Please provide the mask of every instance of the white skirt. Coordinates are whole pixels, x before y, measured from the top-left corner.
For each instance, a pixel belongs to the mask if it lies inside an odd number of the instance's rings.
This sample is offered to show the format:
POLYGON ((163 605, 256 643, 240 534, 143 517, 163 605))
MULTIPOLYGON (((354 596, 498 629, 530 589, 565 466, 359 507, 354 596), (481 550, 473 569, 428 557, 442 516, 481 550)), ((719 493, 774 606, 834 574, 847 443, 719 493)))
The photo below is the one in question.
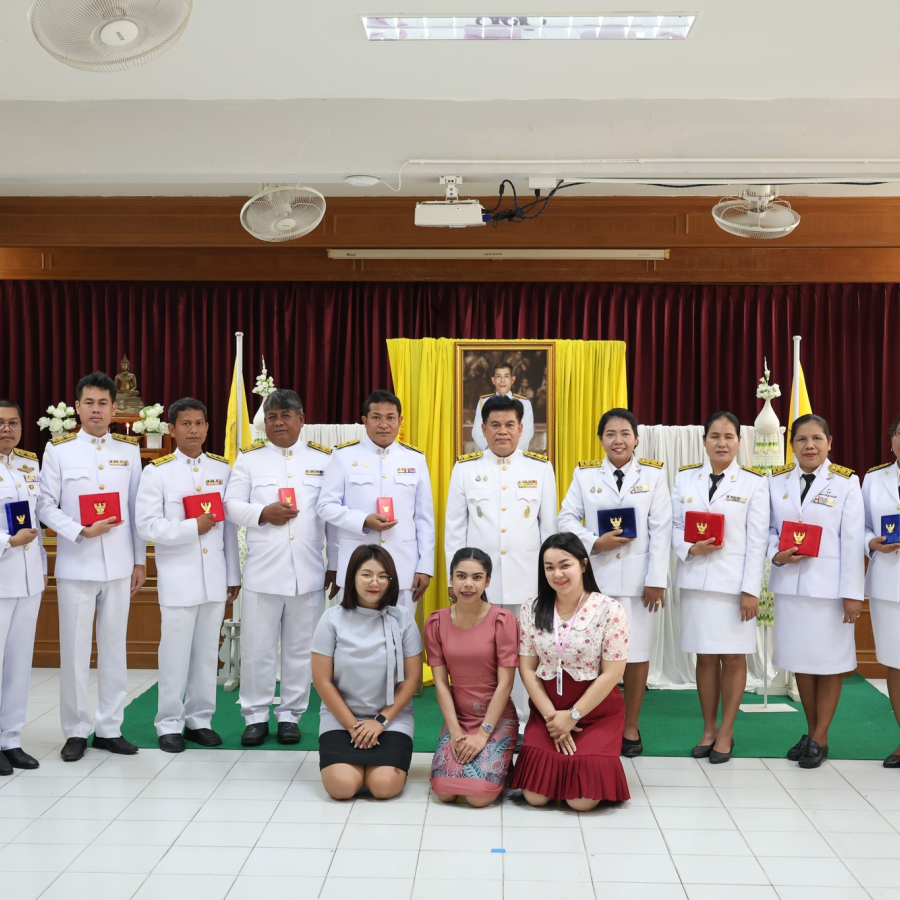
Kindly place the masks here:
POLYGON ((843 624, 843 599, 827 599, 796 595, 775 594, 773 661, 777 667, 796 673, 823 675, 853 672, 857 665, 854 624, 843 624))
POLYGON ((632 663, 648 662, 656 633, 656 629, 659 618, 659 611, 649 611, 644 605, 641 597, 616 597, 624 609, 629 623, 630 631, 627 662, 632 663))
POLYGON ((872 624, 875 640, 877 661, 883 665, 900 670, 900 602, 891 601, 870 597, 869 601, 872 624))
POLYGON ((740 594, 734 594, 682 588, 680 592, 681 604, 681 646, 683 652, 707 654, 741 654, 754 653, 757 647, 755 618, 747 622, 741 622, 740 609, 740 594))

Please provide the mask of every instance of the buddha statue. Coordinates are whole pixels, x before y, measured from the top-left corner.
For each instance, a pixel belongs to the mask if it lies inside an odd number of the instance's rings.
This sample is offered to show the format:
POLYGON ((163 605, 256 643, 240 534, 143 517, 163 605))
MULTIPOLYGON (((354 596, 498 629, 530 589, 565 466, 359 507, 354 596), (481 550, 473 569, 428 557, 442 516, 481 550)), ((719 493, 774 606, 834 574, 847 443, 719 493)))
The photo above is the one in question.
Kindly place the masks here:
POLYGON ((121 371, 116 375, 115 380, 117 395, 116 399, 118 415, 138 415, 145 405, 137 388, 137 378, 129 369, 130 364, 128 359, 125 355, 121 361, 121 371))

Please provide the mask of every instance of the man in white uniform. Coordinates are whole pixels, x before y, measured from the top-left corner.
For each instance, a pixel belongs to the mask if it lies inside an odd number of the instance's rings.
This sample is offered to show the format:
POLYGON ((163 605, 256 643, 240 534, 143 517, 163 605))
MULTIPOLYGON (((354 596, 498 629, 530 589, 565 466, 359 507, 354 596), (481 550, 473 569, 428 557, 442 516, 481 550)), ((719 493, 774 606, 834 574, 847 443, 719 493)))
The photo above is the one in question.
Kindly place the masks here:
POLYGON ((476 409, 472 432, 472 438, 478 448, 483 451, 489 446, 481 426, 483 421, 482 411, 484 403, 492 397, 505 397, 518 400, 523 406, 522 427, 522 433, 519 440, 518 449, 524 451, 529 449, 534 433, 534 417, 532 403, 526 396, 512 393, 512 387, 516 380, 510 363, 502 362, 495 365, 491 380, 496 392, 484 395, 479 399, 476 409))
POLYGON ((206 405, 193 398, 182 398, 171 405, 168 412, 169 431, 178 446, 174 453, 155 460, 143 470, 136 506, 136 523, 140 536, 155 545, 161 628, 159 655, 158 711, 155 722, 160 748, 167 752, 183 752, 186 740, 208 747, 221 745, 222 738, 210 727, 216 704, 219 639, 226 603, 232 603, 240 590, 240 564, 236 525, 215 519, 215 510, 188 519, 184 501, 190 496, 223 495, 232 471, 225 457, 201 452, 208 433, 206 405))
POLYGON ((42 591, 46 585, 46 558, 39 529, 36 510, 40 489, 40 470, 36 454, 17 448, 22 434, 23 417, 19 405, 3 398, 0 402, 0 776, 12 775, 14 768, 37 769, 39 762, 21 748, 21 731, 25 724, 36 626, 42 591), (23 527, 28 521, 16 523, 25 513, 14 513, 11 526, 18 529, 11 535, 8 523, 7 504, 27 503, 31 527, 23 527))
MULTIPOLYGON (((544 455, 516 449, 521 443, 523 409, 520 400, 506 397, 492 397, 483 405, 483 429, 489 450, 458 457, 451 476, 445 522, 445 559, 450 561, 457 550, 466 547, 480 548, 491 557, 493 568, 489 596, 491 601, 511 610, 517 617, 522 602, 537 595, 539 551, 543 541, 557 531, 557 496, 553 466, 544 455)), ((522 728, 528 716, 527 695, 518 675, 512 694, 522 728)))
POLYGON ((83 757, 89 734, 94 730, 93 747, 121 754, 134 754, 138 749, 121 735, 127 687, 126 635, 130 600, 144 583, 146 547, 135 526, 134 512, 141 471, 139 438, 109 432, 109 424, 116 411, 116 386, 104 372, 95 372, 81 379, 76 388, 76 410, 82 430, 55 438, 46 447, 43 462, 42 490, 38 508, 39 519, 57 533, 56 576, 60 623, 60 717, 66 742, 60 754, 65 762, 77 761, 83 757), (83 527, 78 497, 93 494, 118 494, 122 522, 116 523, 114 515, 83 527), (88 684, 95 612, 99 700, 96 713, 92 712, 88 684))
POLYGON ((434 512, 430 478, 424 454, 410 445, 396 441, 402 422, 400 401, 394 394, 379 389, 364 402, 362 420, 366 430, 366 438, 339 445, 331 457, 317 508, 323 519, 340 529, 337 584, 343 588, 348 561, 354 549, 361 544, 378 543, 391 554, 397 570, 400 593, 399 603, 415 614, 415 604, 429 586, 434 570, 434 512), (393 509, 393 517, 379 509, 379 498, 389 498, 393 509))
MULTIPOLYGON (((313 633, 325 606, 325 584, 334 582, 333 563, 325 564, 326 527, 315 511, 330 450, 312 442, 304 444, 298 439, 305 420, 302 402, 293 390, 277 390, 263 402, 267 441, 243 449, 236 461, 225 494, 226 519, 246 529, 248 553, 243 571, 240 704, 246 726, 241 739, 244 746, 260 746, 269 734, 270 707, 274 700, 279 639, 282 647, 280 701, 276 711, 278 743, 295 744, 301 740, 299 720, 308 707, 311 679, 311 645, 313 633)), ((330 560, 334 552, 334 536, 329 532, 327 552, 330 560)))

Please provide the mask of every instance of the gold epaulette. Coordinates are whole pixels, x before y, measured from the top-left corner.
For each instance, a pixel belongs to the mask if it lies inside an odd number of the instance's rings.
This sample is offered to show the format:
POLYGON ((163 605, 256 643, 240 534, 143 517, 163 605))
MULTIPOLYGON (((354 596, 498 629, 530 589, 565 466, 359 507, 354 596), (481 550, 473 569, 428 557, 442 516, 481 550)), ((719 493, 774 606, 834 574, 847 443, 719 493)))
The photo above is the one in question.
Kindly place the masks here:
POLYGON ((468 454, 458 455, 456 459, 457 463, 461 463, 482 458, 484 454, 482 451, 478 451, 468 454))
POLYGON ((523 455, 529 458, 537 460, 543 462, 549 462, 549 457, 545 455, 531 451, 525 450, 527 451, 523 451, 523 455))
POLYGON ((578 469, 585 469, 594 468, 602 466, 602 460, 584 460, 578 462, 578 469))
POLYGON ((76 435, 75 431, 65 435, 64 435, 51 439, 51 444, 55 446, 71 440, 75 439, 76 435))
POLYGON ((479 401, 483 401, 487 399, 496 395, 495 392, 494 393, 490 393, 483 395, 479 398, 479 401))
POLYGON ((128 443, 134 445, 139 445, 140 441, 140 437, 128 435, 124 435, 117 433, 112 433, 111 437, 115 440, 128 443))
POLYGON ((530 398, 528 398, 524 395, 517 394, 513 394, 514 399, 517 399, 521 401, 523 400, 527 400, 530 398))
POLYGON ((37 460, 37 455, 33 452, 21 449, 17 447, 14 450, 15 455, 23 458, 33 460, 37 460))
POLYGON ((397 441, 399 445, 416 452, 424 454, 424 451, 419 448, 407 443, 401 441, 397 441))
POLYGON ((253 443, 249 446, 241 448, 241 453, 245 454, 259 449, 267 445, 267 441, 259 441, 253 443))
POLYGON ((829 467, 829 471, 833 473, 849 479, 855 472, 855 471, 847 467, 831 464, 829 467))
POLYGON ((308 446, 311 448, 329 455, 332 453, 332 449, 325 446, 312 441, 308 441, 308 446))
POLYGON ((773 477, 788 472, 792 471, 796 467, 796 463, 791 463, 786 465, 779 467, 773 470, 771 474, 773 477))
POLYGON ((895 464, 892 462, 888 462, 873 467, 867 470, 869 473, 884 469, 895 464))
POLYGON ((664 465, 664 462, 658 460, 646 458, 639 458, 638 461, 640 464, 649 466, 658 469, 662 469, 664 465))
POLYGON ((679 472, 693 469, 697 468, 702 467, 703 463, 696 463, 692 464, 689 464, 679 467, 679 472))
POLYGON ((172 461, 176 459, 175 454, 168 454, 161 457, 152 460, 153 466, 159 466, 172 461))
POLYGON ((741 468, 745 471, 749 472, 758 476, 764 477, 766 473, 762 470, 749 466, 742 465, 741 468))
POLYGON ((229 460, 224 456, 216 454, 206 451, 205 455, 214 460, 230 465, 229 460))
POLYGON ((334 449, 341 449, 358 444, 360 441, 357 439, 338 444, 334 449))

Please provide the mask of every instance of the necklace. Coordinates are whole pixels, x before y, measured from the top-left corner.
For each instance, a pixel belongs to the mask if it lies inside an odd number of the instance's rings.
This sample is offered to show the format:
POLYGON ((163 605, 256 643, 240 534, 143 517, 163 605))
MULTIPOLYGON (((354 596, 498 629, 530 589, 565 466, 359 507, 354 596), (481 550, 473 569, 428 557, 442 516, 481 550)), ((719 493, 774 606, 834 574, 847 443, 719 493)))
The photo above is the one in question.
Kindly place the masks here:
MULTIPOLYGON (((483 608, 477 609, 471 624, 465 626, 460 623, 460 618, 458 606, 451 607, 451 616, 455 618, 454 624, 458 627, 465 630, 469 630, 475 626, 483 612, 483 608)), ((485 605, 482 602, 482 607, 485 605)))

